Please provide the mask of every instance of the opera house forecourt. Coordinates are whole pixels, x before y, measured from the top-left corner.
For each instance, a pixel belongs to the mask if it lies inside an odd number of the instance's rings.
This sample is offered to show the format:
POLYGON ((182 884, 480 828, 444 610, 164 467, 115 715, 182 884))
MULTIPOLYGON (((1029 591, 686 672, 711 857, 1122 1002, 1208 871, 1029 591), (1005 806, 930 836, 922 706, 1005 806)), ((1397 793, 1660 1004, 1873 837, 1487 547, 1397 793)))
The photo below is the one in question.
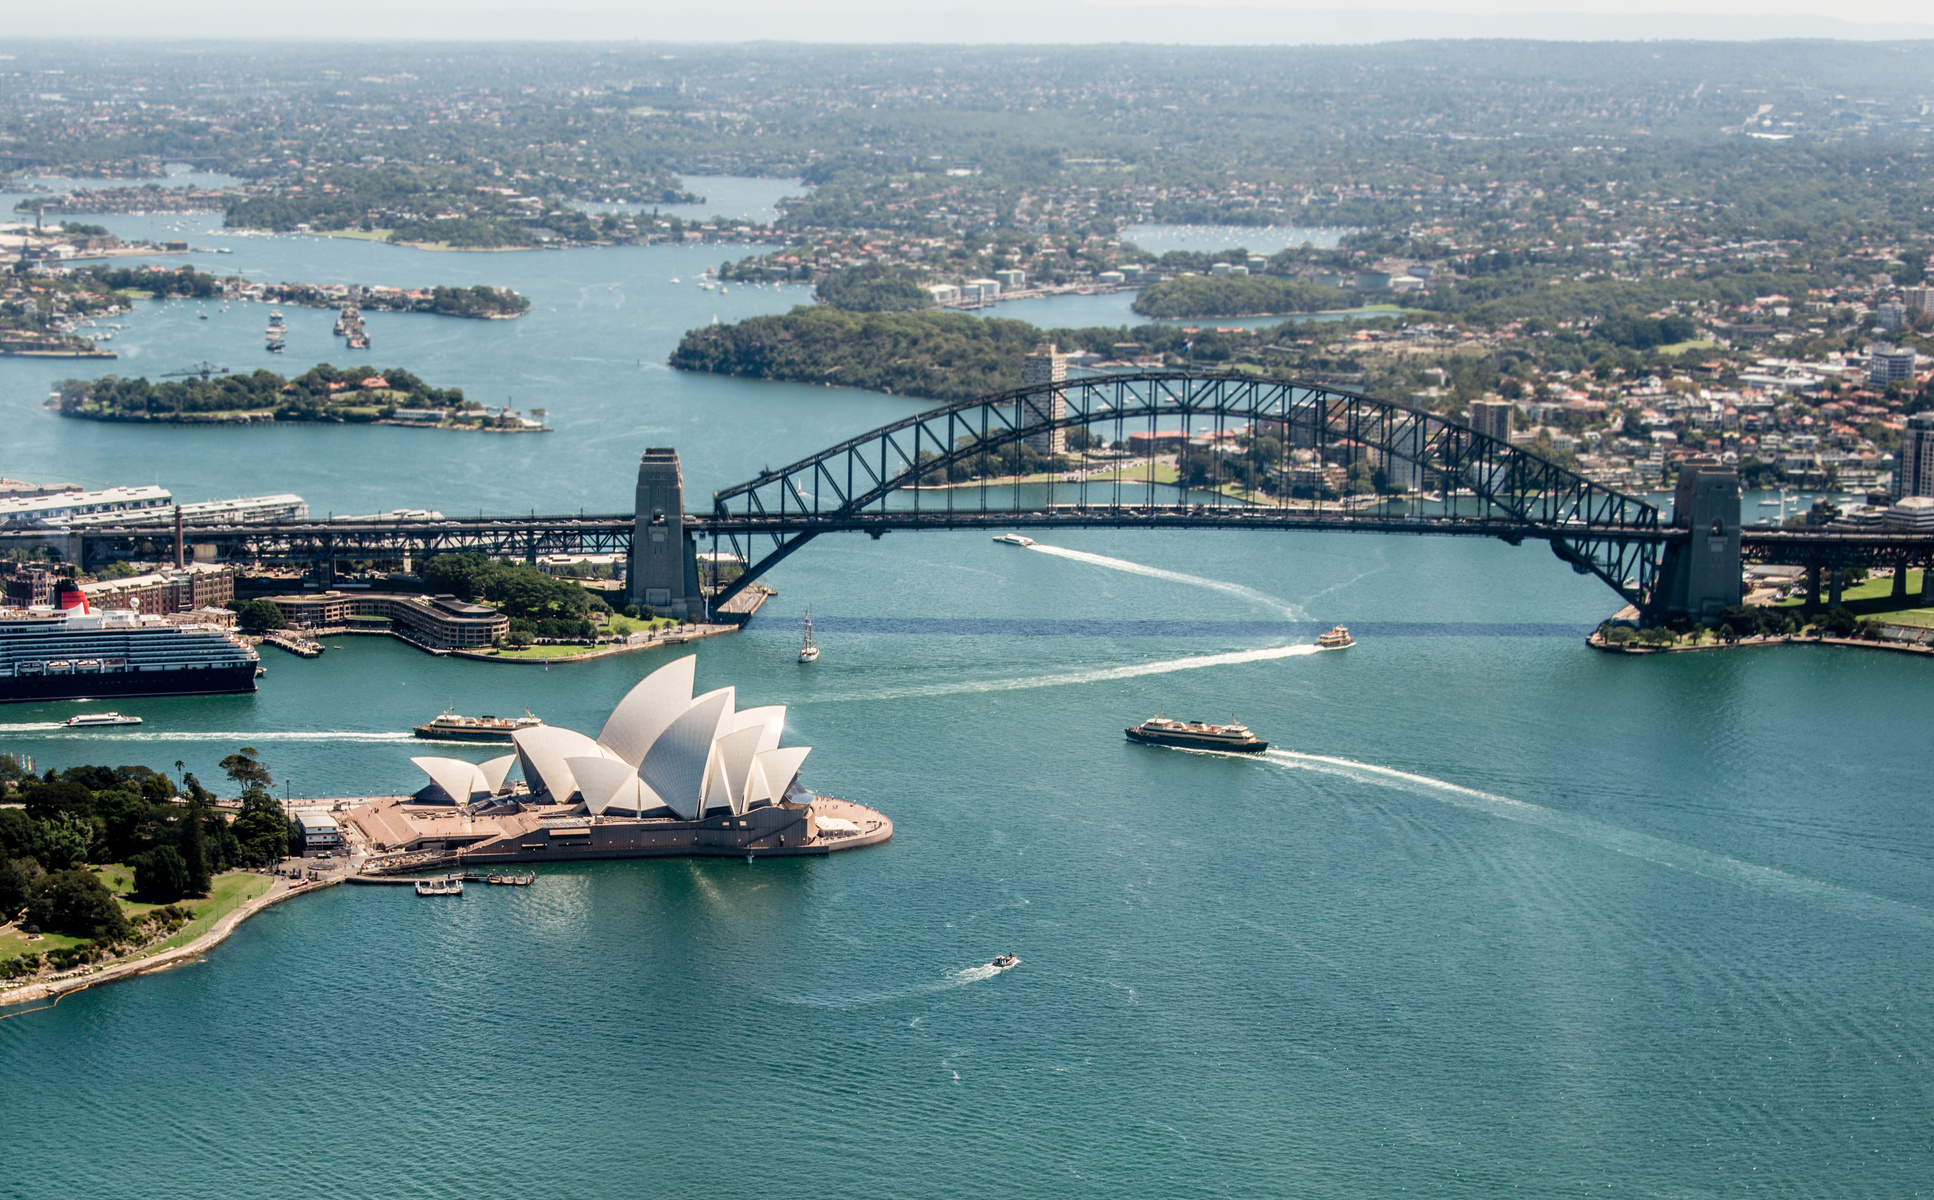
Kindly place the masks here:
POLYGON ((480 764, 453 758, 413 758, 432 783, 416 796, 367 803, 348 814, 354 833, 373 856, 363 869, 381 871, 387 858, 437 855, 466 865, 668 855, 816 855, 883 842, 893 834, 890 820, 872 808, 812 793, 799 778, 810 747, 780 747, 786 710, 782 705, 735 710, 736 689, 727 687, 693 698, 696 656, 687 656, 654 671, 619 701, 596 738, 552 725, 516 730, 515 752, 480 764), (513 767, 521 769, 523 786, 505 784, 513 767))

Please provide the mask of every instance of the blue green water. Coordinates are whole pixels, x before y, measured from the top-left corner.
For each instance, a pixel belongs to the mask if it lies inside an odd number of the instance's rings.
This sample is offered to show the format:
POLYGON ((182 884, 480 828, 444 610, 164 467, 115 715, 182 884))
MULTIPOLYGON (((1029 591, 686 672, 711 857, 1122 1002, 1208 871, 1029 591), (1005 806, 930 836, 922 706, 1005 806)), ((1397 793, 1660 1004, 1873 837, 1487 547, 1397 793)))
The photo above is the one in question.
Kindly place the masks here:
MULTIPOLYGON (((816 789, 881 807, 897 824, 889 845, 814 861, 632 862, 545 869, 537 885, 433 904, 389 889, 336 889, 270 909, 193 967, 73 996, 51 1010, 0 1020, 0 1196, 899 1196, 1662 1195, 1913 1195, 1934 1175, 1931 1080, 1934 839, 1924 774, 1934 695, 1923 662, 1881 654, 1784 648, 1634 661, 1594 654, 1580 640, 1616 599, 1535 546, 1359 535, 1088 531, 1041 539, 1075 554, 1014 550, 975 533, 818 540, 772 576, 778 595, 748 632, 697 644, 700 688, 736 684, 742 704, 784 703, 816 789), (1244 720, 1275 745, 1261 761, 1134 747, 1120 728, 1156 712, 1244 720), (825 654, 812 668, 793 662, 793 620, 810 603, 825 654), (1286 650, 1337 620, 1363 638, 1342 654, 1286 650), (1006 950, 1023 965, 994 979, 972 969, 1006 950)), ((294 487, 322 506, 621 507, 642 446, 670 441, 706 488, 865 429, 905 405, 839 391, 681 378, 654 368, 681 326, 740 296, 672 290, 685 250, 456 257, 295 239, 237 242, 237 254, 309 255, 298 278, 392 267, 396 279, 516 278, 555 319, 475 326, 399 317, 377 343, 479 378, 554 376, 561 431, 537 440, 377 430, 164 430, 145 458, 180 492, 294 487)), ((54 766, 83 761, 211 764, 246 739, 301 796, 384 792, 417 786, 404 729, 450 704, 590 729, 664 651, 546 669, 441 661, 379 639, 348 639, 313 662, 264 651, 270 672, 255 696, 129 701, 140 730, 74 735, 44 727, 73 706, 8 706, 0 743, 54 766)), ((113 469, 132 432, 41 418, 15 396, 45 364, 4 363, 6 419, 59 469, 113 469)), ((193 359, 200 321, 143 312, 127 341, 193 359)))

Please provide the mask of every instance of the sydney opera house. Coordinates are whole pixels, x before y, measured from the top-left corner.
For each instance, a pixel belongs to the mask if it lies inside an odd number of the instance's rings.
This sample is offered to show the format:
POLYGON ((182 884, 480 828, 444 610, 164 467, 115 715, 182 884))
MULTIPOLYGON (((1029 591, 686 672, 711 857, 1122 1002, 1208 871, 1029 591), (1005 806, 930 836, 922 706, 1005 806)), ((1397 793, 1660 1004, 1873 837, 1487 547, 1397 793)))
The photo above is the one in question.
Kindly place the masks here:
POLYGON ((442 853, 472 864, 686 854, 813 855, 883 841, 891 836, 891 822, 871 808, 814 794, 799 780, 810 747, 781 747, 785 716, 783 705, 736 709, 731 686, 693 697, 696 656, 686 656, 653 672, 619 701, 596 738, 564 728, 540 725, 514 732, 515 752, 480 764, 456 758, 413 758, 431 782, 417 795, 365 804, 348 818, 368 850, 377 855, 442 853), (522 787, 508 782, 513 767, 522 773, 522 787))

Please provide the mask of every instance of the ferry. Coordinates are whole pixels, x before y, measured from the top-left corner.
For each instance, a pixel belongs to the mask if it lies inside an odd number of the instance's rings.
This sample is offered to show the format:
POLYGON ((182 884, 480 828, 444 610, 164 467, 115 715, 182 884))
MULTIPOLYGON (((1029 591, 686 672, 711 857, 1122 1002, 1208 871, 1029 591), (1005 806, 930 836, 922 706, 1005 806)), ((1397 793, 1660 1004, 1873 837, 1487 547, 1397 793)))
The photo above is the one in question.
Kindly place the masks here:
POLYGON ((1223 725, 1174 720, 1158 715, 1137 726, 1124 729, 1129 740, 1147 744, 1191 749, 1212 750, 1259 754, 1267 750, 1268 742, 1256 738, 1246 726, 1233 722, 1223 725))
POLYGON ((1036 546, 1035 540, 1016 533, 1009 533, 993 537, 993 541, 1003 544, 1017 546, 1026 548, 1036 546))
POLYGON ((1317 638, 1317 646, 1327 649, 1338 649, 1352 647, 1356 643, 1347 628, 1339 624, 1317 638))
POLYGON ((138 725, 142 723, 142 717, 123 715, 116 712, 84 714, 71 717, 63 723, 68 728, 90 728, 94 727, 138 725))
POLYGON ((802 622, 802 643, 798 655, 798 660, 801 664, 816 662, 820 653, 815 641, 810 609, 809 607, 802 622))
POLYGON ((420 738, 447 741, 510 743, 516 731, 543 725, 543 721, 530 714, 528 709, 523 717, 506 719, 488 715, 474 718, 455 714, 452 708, 447 710, 431 722, 413 727, 413 736, 420 738))
POLYGON ((77 586, 66 582, 57 594, 57 606, 0 612, 0 702, 101 699, 120 697, 255 692, 258 652, 214 626, 172 624, 161 617, 129 611, 94 612, 77 586))

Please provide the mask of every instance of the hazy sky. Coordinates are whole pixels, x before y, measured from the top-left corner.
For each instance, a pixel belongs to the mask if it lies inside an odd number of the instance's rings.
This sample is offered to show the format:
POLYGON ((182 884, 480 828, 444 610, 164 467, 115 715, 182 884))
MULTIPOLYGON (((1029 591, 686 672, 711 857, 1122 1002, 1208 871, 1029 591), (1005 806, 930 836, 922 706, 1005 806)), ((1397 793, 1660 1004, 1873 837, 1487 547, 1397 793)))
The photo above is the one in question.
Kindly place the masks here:
POLYGON ((1422 37, 1697 38, 1838 37, 1873 38, 1934 37, 1934 0, 1864 0, 1857 4, 1824 0, 1396 0, 1354 5, 1331 0, 1252 0, 1244 4, 1206 0, 983 0, 828 0, 820 5, 758 0, 563 0, 549 5, 525 0, 335 0, 306 4, 265 4, 256 0, 99 0, 85 5, 22 4, 0 26, 0 47, 9 36, 280 37, 351 39, 442 38, 640 39, 686 41, 806 40, 820 42, 1163 42, 1234 44, 1373 41, 1422 37))

